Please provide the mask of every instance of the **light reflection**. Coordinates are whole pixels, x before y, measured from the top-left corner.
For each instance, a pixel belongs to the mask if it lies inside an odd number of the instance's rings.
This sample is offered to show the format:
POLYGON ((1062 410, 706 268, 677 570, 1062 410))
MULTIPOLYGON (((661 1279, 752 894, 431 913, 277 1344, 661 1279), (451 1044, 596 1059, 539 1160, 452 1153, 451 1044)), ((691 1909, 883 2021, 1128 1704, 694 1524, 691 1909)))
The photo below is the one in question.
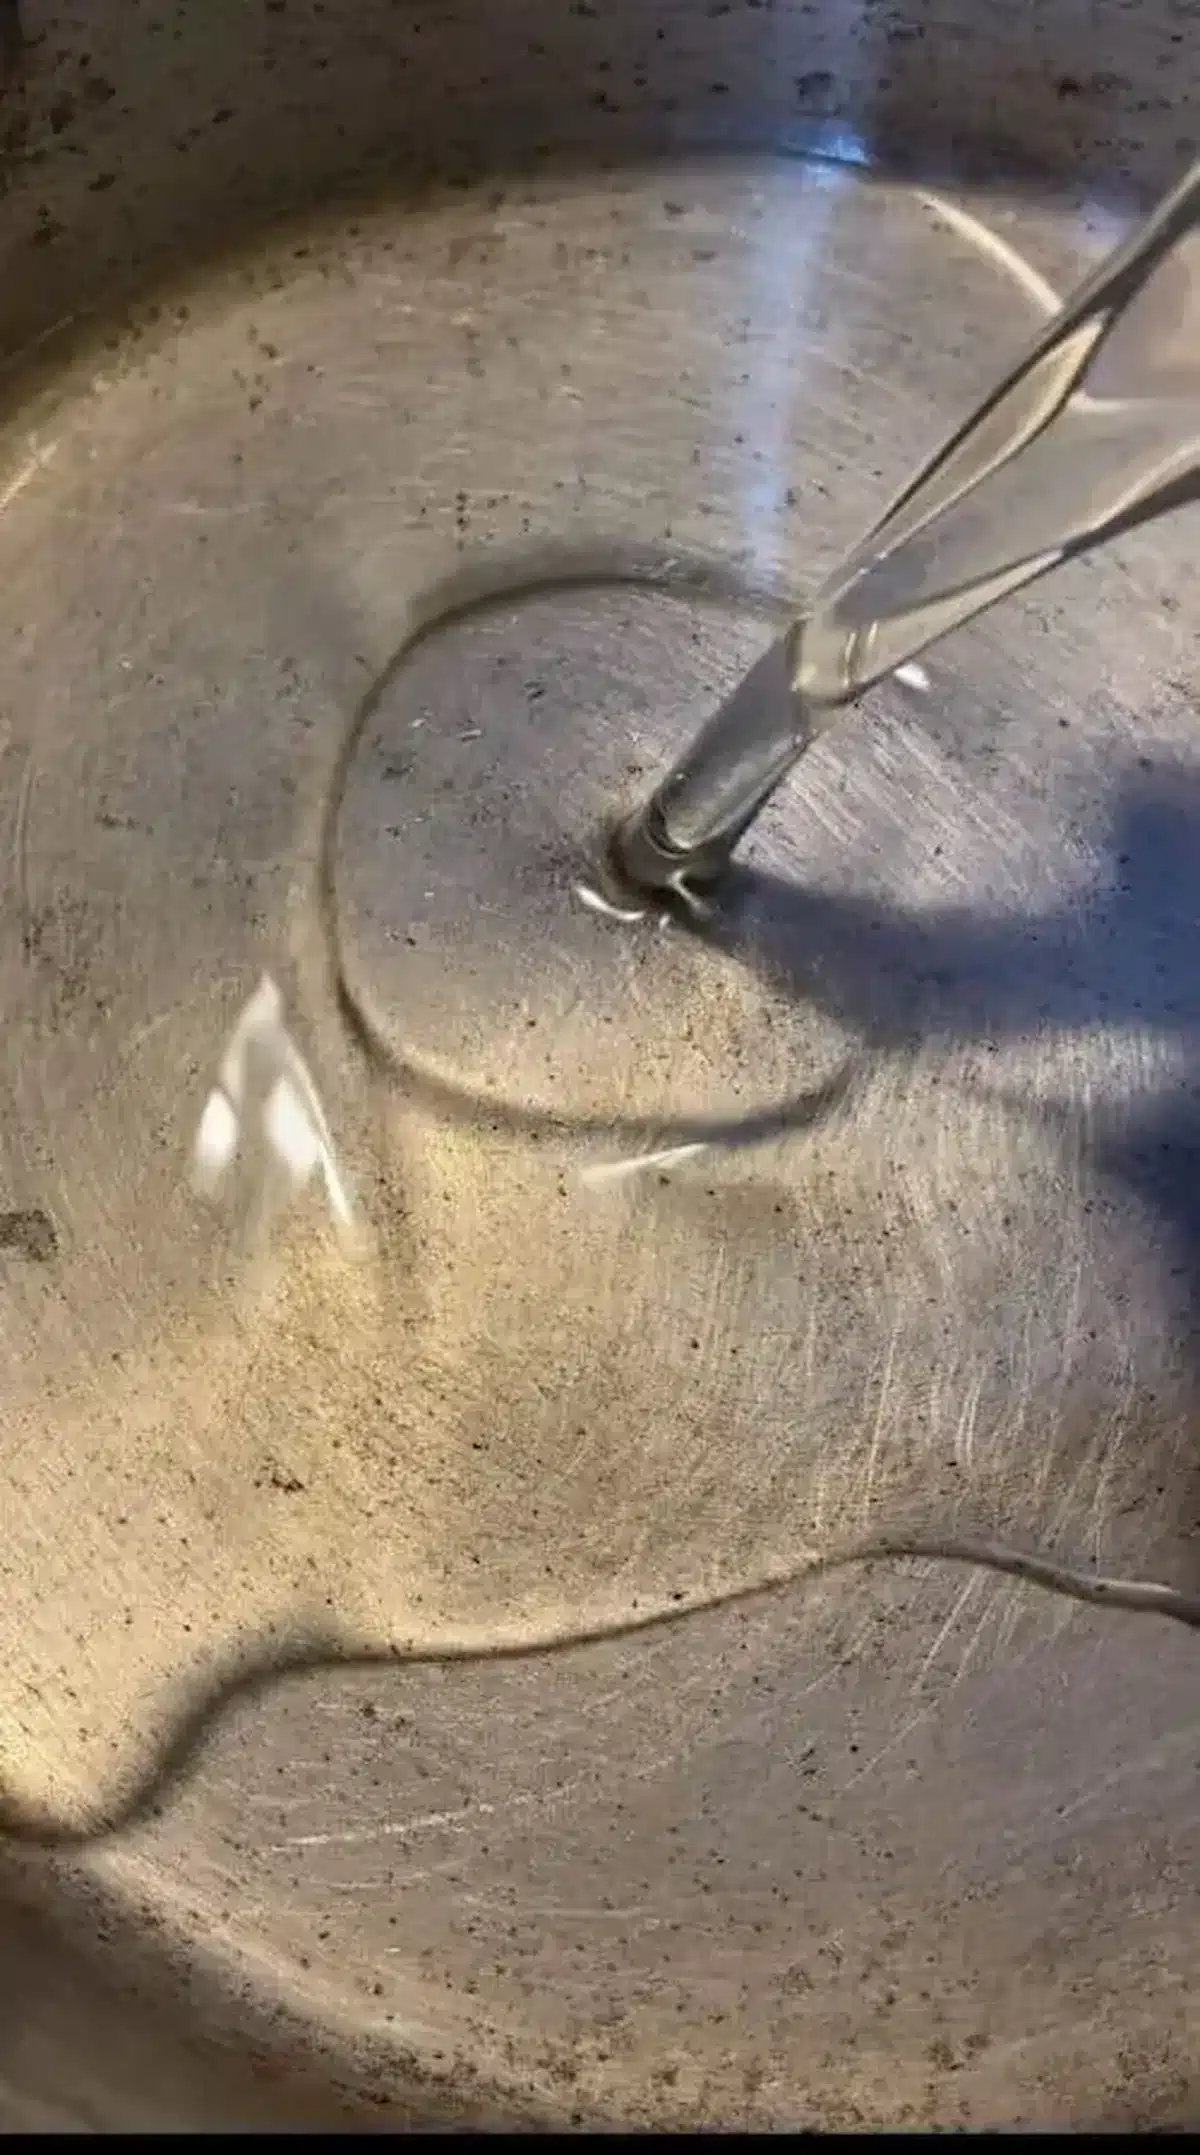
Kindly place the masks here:
POLYGON ((222 1194, 240 1164, 243 1204, 260 1236, 314 1179, 321 1183, 332 1219, 341 1236, 353 1237, 355 1212, 314 1080, 284 1021, 283 998, 275 982, 265 975, 241 1014, 227 1042, 193 1142, 192 1177, 197 1194, 213 1200, 222 1194))
MULTIPOLYGON (((796 169, 795 186, 771 187, 759 198, 760 217, 754 226, 746 310, 753 339, 749 379, 737 381, 732 398, 732 428, 750 448, 741 499, 747 547, 758 568, 770 572, 779 548, 781 503, 796 475, 797 445, 804 436, 794 417, 807 394, 815 348, 811 322, 820 287, 837 250, 831 237, 846 194, 857 190, 871 158, 861 134, 839 120, 805 132, 803 161, 796 169)), ((837 314, 833 309, 817 355, 823 368, 836 361, 837 314)))
POLYGON ((784 145, 785 149, 817 164, 825 163, 869 170, 874 168, 875 161, 863 136, 843 119, 806 122, 789 130, 784 145))

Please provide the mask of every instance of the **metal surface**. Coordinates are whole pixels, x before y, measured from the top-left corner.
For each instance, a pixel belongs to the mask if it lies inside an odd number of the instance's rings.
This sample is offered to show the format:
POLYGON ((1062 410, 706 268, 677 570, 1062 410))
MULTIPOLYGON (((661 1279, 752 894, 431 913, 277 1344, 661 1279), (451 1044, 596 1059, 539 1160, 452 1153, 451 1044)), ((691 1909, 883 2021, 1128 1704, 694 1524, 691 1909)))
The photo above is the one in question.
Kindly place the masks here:
POLYGON ((4 1792, 13 1969, 0 2053, 6 2121, 104 2123, 317 2117, 846 2123, 1167 2122, 1194 2113, 1195 1637, 1155 1618, 1087 1609, 977 1569, 896 1562, 628 1632, 877 1532, 998 1537, 1193 1589, 1196 1575, 1194 965, 1200 760, 1190 689, 1194 602, 1187 520, 1128 539, 940 648, 925 691, 885 686, 862 722, 821 742, 753 836, 735 914, 715 938, 602 918, 574 895, 597 831, 761 649, 765 626, 828 566, 1032 327, 1031 273, 1062 288, 1177 174, 1195 73, 1181 10, 963 8, 596 6, 250 8, 48 12, 2 101, 5 390, 0 681, 6 811, 4 1792), (265 972, 316 1086, 366 1233, 347 1250, 315 1185, 252 1247, 193 1189, 188 1156, 235 1022, 265 972), (609 1627, 627 1635, 508 1662, 405 1669, 391 1650, 530 1647, 609 1627), (723 1142, 626 1180, 603 1173, 630 1151, 711 1138, 723 1142))

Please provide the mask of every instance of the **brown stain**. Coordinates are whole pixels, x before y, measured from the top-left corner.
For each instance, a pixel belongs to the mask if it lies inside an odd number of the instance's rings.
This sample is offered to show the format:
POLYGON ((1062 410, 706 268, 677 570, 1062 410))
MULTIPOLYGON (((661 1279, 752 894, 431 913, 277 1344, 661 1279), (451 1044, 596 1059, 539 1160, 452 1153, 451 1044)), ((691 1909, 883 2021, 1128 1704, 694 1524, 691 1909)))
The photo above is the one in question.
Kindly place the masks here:
POLYGON ((0 1251, 11 1252, 35 1263, 46 1263, 56 1255, 59 1247, 57 1231, 50 1215, 42 1208, 12 1209, 0 1213, 0 1251))

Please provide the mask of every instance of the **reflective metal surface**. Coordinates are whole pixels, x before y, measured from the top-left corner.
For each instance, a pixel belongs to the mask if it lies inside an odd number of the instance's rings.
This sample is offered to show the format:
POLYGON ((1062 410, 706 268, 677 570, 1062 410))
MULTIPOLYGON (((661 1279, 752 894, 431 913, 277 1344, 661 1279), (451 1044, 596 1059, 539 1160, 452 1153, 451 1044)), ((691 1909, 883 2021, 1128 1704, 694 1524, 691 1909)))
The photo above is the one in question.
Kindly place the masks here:
POLYGON ((1086 1608, 974 1566, 891 1561, 736 1598, 873 1535, 983 1538, 1194 1590, 1194 959, 1200 762, 1191 697, 1191 523, 1146 530, 973 626, 815 747, 748 846, 735 906, 689 933, 605 917, 579 899, 596 839, 1030 332, 1034 289, 1078 277, 1185 161, 1191 60, 1173 10, 918 8, 628 6, 262 11, 228 1, 203 22, 148 6, 101 25, 48 9, 2 99, 5 383, 0 684, 6 805, 4 1803, 20 2005, 0 2037, 4 2115, 16 2124, 445 2119, 833 2125, 1168 2122, 1191 2115, 1196 1639, 1157 1618, 1086 1608))

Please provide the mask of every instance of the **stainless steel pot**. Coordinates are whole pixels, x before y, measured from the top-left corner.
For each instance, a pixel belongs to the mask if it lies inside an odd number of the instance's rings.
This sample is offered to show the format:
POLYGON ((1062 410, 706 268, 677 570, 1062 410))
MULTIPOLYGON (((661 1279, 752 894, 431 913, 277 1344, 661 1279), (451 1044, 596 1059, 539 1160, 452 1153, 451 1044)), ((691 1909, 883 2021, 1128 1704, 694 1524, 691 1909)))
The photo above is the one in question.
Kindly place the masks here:
POLYGON ((1196 1586, 1194 949, 1200 771, 1190 683, 1195 617, 1188 520, 1150 529, 989 616, 823 741, 756 834, 733 910, 694 933, 600 918, 576 896, 598 834, 1027 336, 1033 320, 1195 156, 1186 8, 610 0, 420 10, 368 0, 73 11, 30 4, 0 103, 3 176, 0 746, 8 820, 4 997, 5 1672, 0 1684, 9 1980, 0 2079, 11 2124, 405 2121, 1097 2126, 1187 2119, 1195 2070, 1193 1633, 934 1557, 822 1568, 864 1540, 997 1542, 1076 1569, 1196 1586), (303 1122, 308 1189, 248 1179, 253 1096, 262 1163, 303 1122), (241 1116, 241 1155, 196 1195, 195 1133, 241 1116), (264 974, 249 1061, 229 1045, 264 974))

